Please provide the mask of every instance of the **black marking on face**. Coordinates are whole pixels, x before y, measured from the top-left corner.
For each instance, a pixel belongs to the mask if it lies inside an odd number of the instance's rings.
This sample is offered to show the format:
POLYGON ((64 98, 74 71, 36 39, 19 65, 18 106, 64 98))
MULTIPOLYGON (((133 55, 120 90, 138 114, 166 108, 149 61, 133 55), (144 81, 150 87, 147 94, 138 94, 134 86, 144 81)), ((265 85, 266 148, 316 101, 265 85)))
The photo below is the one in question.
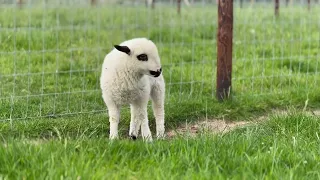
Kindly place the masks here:
POLYGON ((114 45, 115 48, 120 51, 129 55, 130 55, 130 51, 131 52, 129 48, 126 46, 114 45))
POLYGON ((140 61, 148 61, 148 56, 145 54, 141 54, 137 56, 137 59, 140 61))

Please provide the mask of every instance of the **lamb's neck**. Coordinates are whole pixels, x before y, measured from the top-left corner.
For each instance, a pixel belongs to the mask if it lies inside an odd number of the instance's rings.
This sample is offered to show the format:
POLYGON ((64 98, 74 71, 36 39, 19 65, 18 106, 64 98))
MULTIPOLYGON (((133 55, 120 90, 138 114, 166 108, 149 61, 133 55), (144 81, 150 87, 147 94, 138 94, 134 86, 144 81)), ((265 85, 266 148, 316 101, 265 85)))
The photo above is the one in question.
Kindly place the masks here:
POLYGON ((140 81, 143 76, 143 74, 142 74, 135 69, 133 68, 132 68, 125 67, 121 69, 120 72, 121 73, 123 74, 125 79, 123 80, 127 81, 128 85, 132 85, 132 86, 136 84, 139 80, 140 81))

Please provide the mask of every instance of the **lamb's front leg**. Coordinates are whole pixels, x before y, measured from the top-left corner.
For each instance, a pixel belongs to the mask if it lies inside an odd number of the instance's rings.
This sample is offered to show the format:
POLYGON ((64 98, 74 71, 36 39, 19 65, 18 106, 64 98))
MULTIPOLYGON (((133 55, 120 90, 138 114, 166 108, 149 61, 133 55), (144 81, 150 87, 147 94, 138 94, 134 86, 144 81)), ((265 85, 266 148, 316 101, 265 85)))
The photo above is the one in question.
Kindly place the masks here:
POLYGON ((165 114, 164 109, 165 91, 165 86, 164 81, 161 81, 157 84, 156 84, 152 90, 151 95, 153 112, 156 120, 156 134, 158 139, 161 139, 165 137, 165 127, 164 125, 165 121, 164 116, 165 114))
POLYGON ((109 106, 108 109, 109 116, 110 130, 109 139, 113 140, 114 139, 118 138, 118 127, 120 116, 120 108, 115 106, 109 106))
POLYGON ((131 116, 130 127, 129 132, 129 136, 134 140, 136 140, 139 133, 141 122, 136 116, 137 116, 135 112, 136 111, 138 110, 133 106, 135 105, 130 104, 131 116))
POLYGON ((148 100, 141 100, 140 98, 140 101, 137 101, 131 104, 131 118, 129 135, 134 139, 137 138, 139 131, 141 125, 141 134, 143 139, 148 141, 152 141, 152 137, 148 122, 147 109, 148 100))

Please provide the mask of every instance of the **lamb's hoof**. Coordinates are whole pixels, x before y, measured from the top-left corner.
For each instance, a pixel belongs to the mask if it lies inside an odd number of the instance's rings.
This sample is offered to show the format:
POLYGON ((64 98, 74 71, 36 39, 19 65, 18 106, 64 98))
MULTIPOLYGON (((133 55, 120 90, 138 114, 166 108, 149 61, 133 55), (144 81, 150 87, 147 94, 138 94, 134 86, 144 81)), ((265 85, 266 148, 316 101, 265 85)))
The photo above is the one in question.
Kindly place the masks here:
POLYGON ((115 135, 111 134, 110 133, 109 138, 111 141, 114 140, 118 139, 118 135, 115 135))
POLYGON ((130 139, 136 140, 138 138, 134 135, 129 136, 132 138, 130 139))
POLYGON ((153 140, 151 136, 145 136, 147 137, 143 137, 143 141, 148 142, 153 142, 153 140))
POLYGON ((158 140, 162 140, 166 139, 166 136, 164 135, 158 135, 157 138, 158 140))

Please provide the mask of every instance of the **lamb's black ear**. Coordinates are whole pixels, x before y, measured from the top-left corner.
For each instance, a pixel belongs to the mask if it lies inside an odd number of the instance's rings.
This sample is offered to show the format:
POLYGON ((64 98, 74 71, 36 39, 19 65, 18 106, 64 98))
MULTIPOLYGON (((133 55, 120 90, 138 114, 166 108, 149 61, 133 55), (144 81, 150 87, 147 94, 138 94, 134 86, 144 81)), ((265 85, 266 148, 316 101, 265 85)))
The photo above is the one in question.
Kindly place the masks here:
POLYGON ((130 55, 130 49, 126 46, 114 45, 114 47, 118 50, 127 54, 130 55))

